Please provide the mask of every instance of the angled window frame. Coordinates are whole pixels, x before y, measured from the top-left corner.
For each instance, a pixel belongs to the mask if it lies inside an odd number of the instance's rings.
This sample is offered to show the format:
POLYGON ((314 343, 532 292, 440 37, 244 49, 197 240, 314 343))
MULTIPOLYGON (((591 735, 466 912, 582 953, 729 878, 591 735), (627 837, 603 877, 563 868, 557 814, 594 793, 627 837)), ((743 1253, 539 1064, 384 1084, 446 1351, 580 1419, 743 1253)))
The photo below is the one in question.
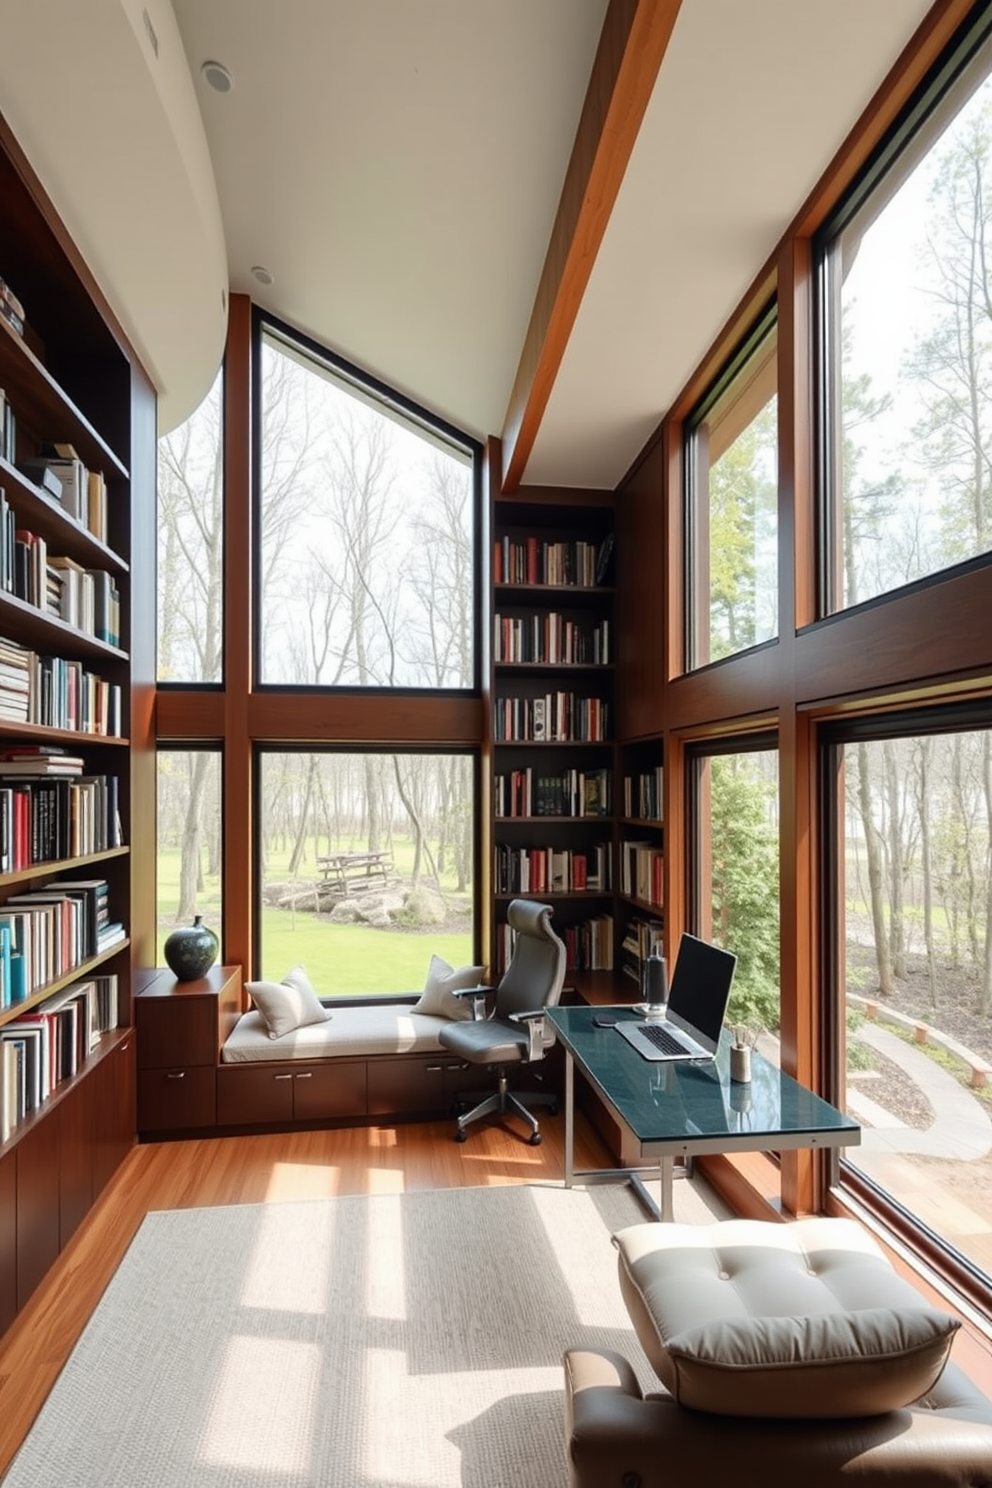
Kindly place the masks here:
POLYGON ((252 500, 252 652, 253 692, 284 693, 397 697, 462 697, 481 696, 485 624, 485 590, 482 558, 486 528, 483 507, 483 447, 481 443, 357 366, 256 306, 252 306, 252 500), (365 685, 353 682, 334 684, 263 681, 263 630, 261 616, 264 593, 262 528, 264 415, 262 361, 263 343, 268 340, 278 347, 280 351, 430 443, 464 458, 471 468, 472 536, 471 576, 473 591, 471 606, 472 646, 471 681, 463 687, 442 687, 430 685, 365 685))
POLYGON ((844 195, 812 237, 813 281, 813 396, 814 476, 816 495, 816 625, 838 615, 866 611, 897 596, 915 593, 952 575, 992 566, 992 550, 942 567, 849 604, 844 598, 842 414, 842 377, 841 254, 844 235, 862 223, 867 230, 930 151, 942 130, 956 115, 985 78, 992 77, 992 6, 982 3, 967 20, 928 75, 897 116, 844 195))

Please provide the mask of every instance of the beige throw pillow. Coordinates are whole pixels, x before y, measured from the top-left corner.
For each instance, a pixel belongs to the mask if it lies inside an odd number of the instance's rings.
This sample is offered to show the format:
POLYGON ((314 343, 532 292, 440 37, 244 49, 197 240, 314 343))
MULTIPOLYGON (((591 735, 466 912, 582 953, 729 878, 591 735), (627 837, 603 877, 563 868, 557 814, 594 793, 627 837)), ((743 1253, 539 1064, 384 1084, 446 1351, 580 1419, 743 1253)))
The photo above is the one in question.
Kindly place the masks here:
POLYGON ((460 998, 453 995, 456 989, 466 989, 478 986, 484 970, 483 966, 467 966, 455 970, 441 957, 432 954, 424 990, 411 1011, 456 1020, 470 1020, 473 1016, 472 998, 460 998))
POLYGON ((321 1003, 309 980, 304 967, 296 966, 279 983, 260 981, 246 983, 247 990, 266 1025, 270 1039, 277 1039, 301 1027, 328 1020, 332 1015, 321 1003))

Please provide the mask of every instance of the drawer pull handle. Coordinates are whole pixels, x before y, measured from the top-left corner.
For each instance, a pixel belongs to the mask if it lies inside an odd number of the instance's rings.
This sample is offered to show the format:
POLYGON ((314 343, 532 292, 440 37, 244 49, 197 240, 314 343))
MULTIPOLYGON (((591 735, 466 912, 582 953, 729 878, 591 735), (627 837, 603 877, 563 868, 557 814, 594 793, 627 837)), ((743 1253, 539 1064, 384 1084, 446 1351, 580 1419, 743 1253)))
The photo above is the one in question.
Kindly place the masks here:
POLYGON ((442 1071, 442 1066, 439 1064, 426 1065, 426 1073, 438 1073, 442 1071))
POLYGON ((287 1081, 293 1078, 290 1073, 278 1073, 273 1076, 276 1081, 287 1081))
POLYGON ((168 1072, 166 1078, 169 1080, 173 1080, 175 1081, 185 1079, 185 1071, 179 1071, 177 1072, 168 1072))
POLYGON ((304 1080, 312 1078, 312 1074, 311 1070, 306 1072, 301 1072, 296 1075, 296 1079, 300 1080, 304 1080))

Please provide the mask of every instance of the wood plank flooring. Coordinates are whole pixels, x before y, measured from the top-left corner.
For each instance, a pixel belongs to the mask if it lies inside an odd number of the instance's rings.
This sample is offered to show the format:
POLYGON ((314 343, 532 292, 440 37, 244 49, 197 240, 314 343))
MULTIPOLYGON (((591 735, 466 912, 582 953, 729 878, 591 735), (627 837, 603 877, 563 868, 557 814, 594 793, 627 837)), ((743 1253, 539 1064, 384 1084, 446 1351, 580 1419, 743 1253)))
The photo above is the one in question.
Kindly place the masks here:
MULTIPOLYGON (((453 1142, 451 1121, 141 1145, 134 1148, 44 1281, 0 1342, 0 1476, 6 1470, 145 1215, 152 1210, 245 1203, 255 1203, 562 1179, 564 1119, 542 1122, 543 1144, 535 1149, 496 1124, 480 1126, 463 1145, 453 1142)), ((612 1159, 579 1113, 576 1117, 576 1166, 612 1166, 612 1159)))

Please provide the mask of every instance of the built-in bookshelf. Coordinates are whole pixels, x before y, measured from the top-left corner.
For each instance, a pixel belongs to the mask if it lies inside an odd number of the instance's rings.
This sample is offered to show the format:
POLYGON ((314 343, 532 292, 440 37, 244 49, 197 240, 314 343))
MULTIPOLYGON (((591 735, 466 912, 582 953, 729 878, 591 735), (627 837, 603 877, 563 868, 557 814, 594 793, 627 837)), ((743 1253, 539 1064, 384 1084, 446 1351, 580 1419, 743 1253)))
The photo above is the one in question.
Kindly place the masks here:
POLYGON ((0 1331, 25 1302, 135 1139, 131 948, 133 878, 129 837, 135 802, 130 753, 132 477, 136 416, 154 469, 154 396, 81 260, 9 131, 0 118, 0 613, 0 1189, 12 1202, 0 1211, 0 1331))
POLYGON ((643 740, 623 744, 619 749, 621 802, 618 817, 618 897, 619 970, 631 981, 631 992, 641 992, 644 961, 653 950, 663 953, 664 911, 664 773, 661 742, 657 740, 643 740))
POLYGON ((496 497, 493 514, 492 691, 493 740, 493 884, 496 910, 493 964, 499 974, 512 953, 512 937, 504 917, 511 897, 538 897, 554 906, 554 927, 566 942, 570 975, 612 971, 614 962, 615 792, 614 768, 613 497, 601 491, 543 491, 496 497))

